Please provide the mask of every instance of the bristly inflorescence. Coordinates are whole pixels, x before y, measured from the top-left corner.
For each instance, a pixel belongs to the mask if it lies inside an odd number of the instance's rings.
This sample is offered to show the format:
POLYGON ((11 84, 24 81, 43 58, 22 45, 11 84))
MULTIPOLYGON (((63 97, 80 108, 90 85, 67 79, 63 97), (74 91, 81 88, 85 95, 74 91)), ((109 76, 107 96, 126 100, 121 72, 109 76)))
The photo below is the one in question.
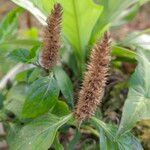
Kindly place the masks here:
POLYGON ((106 85, 109 68, 109 63, 111 58, 110 53, 110 47, 111 43, 110 36, 108 32, 106 32, 103 37, 102 41, 98 41, 91 53, 91 54, 88 66, 87 67, 87 71, 85 74, 82 87, 81 88, 81 92, 80 90, 78 101, 75 112, 75 116, 79 122, 81 122, 86 119, 91 117, 95 112, 97 107, 100 103, 102 99, 104 93, 105 85, 106 85))
POLYGON ((52 69, 57 63, 60 57, 59 54, 59 49, 61 48, 60 35, 61 30, 62 14, 62 6, 58 3, 54 5, 54 8, 49 16, 48 15, 47 21, 47 25, 44 29, 44 39, 43 44, 44 42, 43 49, 41 55, 41 60, 42 66, 46 69, 52 69))

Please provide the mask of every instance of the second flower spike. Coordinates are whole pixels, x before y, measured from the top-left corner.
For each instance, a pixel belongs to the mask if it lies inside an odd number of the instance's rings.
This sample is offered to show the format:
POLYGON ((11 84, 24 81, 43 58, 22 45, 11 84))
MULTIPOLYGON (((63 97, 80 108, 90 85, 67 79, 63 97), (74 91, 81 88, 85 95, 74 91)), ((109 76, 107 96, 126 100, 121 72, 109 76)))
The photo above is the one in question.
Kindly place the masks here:
POLYGON ((90 60, 89 65, 88 63, 87 71, 85 74, 85 75, 82 87, 80 92, 79 95, 78 103, 77 103, 75 115, 79 122, 91 117, 95 112, 97 107, 101 101, 104 93, 104 89, 106 84, 109 67, 109 63, 111 58, 110 55, 110 46, 111 44, 110 39, 110 35, 107 33, 105 33, 103 38, 102 41, 98 41, 91 53, 90 60))

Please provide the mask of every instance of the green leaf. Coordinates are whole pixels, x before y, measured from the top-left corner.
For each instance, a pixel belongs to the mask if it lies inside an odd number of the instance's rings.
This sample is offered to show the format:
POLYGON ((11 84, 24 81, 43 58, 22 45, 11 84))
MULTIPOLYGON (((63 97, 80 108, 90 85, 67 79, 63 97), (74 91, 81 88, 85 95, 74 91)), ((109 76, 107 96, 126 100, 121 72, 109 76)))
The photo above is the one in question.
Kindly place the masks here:
POLYGON ((59 134, 57 133, 56 135, 53 143, 53 147, 57 150, 64 150, 64 148, 62 144, 60 143, 59 138, 59 134))
POLYGON ((120 126, 119 129, 118 134, 122 134, 127 132, 131 130, 133 128, 137 121, 139 121, 143 119, 150 119, 150 78, 150 51, 141 49, 142 50, 138 50, 138 65, 136 69, 134 74, 132 76, 130 82, 128 97, 123 108, 123 113, 120 126))
POLYGON ((39 65, 39 55, 41 48, 41 44, 33 46, 30 50, 28 63, 30 63, 34 64, 39 65))
POLYGON ((21 72, 16 75, 15 80, 19 82, 28 82, 28 79, 30 75, 33 71, 33 69, 28 69, 30 70, 26 70, 21 72))
POLYGON ((61 101, 57 101, 57 102, 53 109, 51 113, 56 115, 60 117, 67 115, 71 112, 70 111, 67 104, 65 102, 61 101))
POLYGON ((54 72, 57 82, 57 83, 62 93, 66 99, 66 100, 70 107, 71 105, 72 109, 74 107, 73 94, 73 87, 72 83, 70 79, 64 70, 60 67, 56 67, 54 68, 54 72))
POLYGON ((16 81, 21 82, 27 82, 28 78, 28 72, 29 74, 28 70, 24 70, 26 71, 23 71, 17 74, 15 78, 16 81))
POLYGON ((39 31, 38 28, 32 27, 31 28, 25 29, 21 31, 21 36, 22 36, 26 39, 36 39, 34 40, 38 39, 39 32, 38 34, 39 31))
MULTIPOLYGON (((101 127, 100 130, 100 149, 105 150, 143 150, 143 149, 139 141, 131 134, 125 134, 123 137, 122 135, 119 139, 113 140, 115 139, 110 139, 109 135, 107 135, 107 131, 106 133, 101 127)), ((116 131, 117 133, 117 128, 116 128, 112 126, 108 126, 111 130, 112 133, 115 137, 116 131)))
POLYGON ((21 1, 23 0, 10 0, 13 2, 23 8, 24 8, 33 14, 38 20, 38 21, 44 25, 46 24, 46 17, 39 9, 35 7, 33 3, 29 0, 21 1))
POLYGON ((30 56, 29 54, 30 59, 34 59, 36 57, 38 50, 39 52, 40 46, 41 45, 37 45, 33 47, 32 47, 30 51, 30 56))
POLYGON ((93 122, 99 130, 100 132, 100 149, 103 150, 143 150, 143 149, 139 141, 130 133, 125 134, 121 136, 118 138, 116 138, 117 128, 115 125, 107 124, 106 124, 100 120, 94 117, 92 119, 93 122))
POLYGON ((14 36, 14 32, 15 33, 18 26, 18 16, 22 13, 22 9, 18 8, 16 9, 15 9, 9 12, 0 23, 0 43, 4 42, 5 40, 12 37, 13 34, 14 36))
POLYGON ((16 133, 16 135, 12 141, 10 141, 9 145, 11 150, 48 150, 52 144, 54 140, 57 130, 70 119, 71 119, 72 115, 73 114, 66 115, 68 116, 60 117, 60 118, 55 116, 55 115, 50 114, 46 114, 46 115, 40 117, 34 120, 30 123, 24 126, 20 131, 16 133))
POLYGON ((27 95, 23 109, 23 113, 22 111, 23 117, 28 118, 33 118, 43 114, 47 112, 52 108, 54 107, 57 102, 57 101, 59 94, 59 88, 58 88, 56 80, 52 77, 54 76, 49 76, 51 77, 42 77, 34 82, 33 83, 30 87, 28 91, 27 95))
POLYGON ((22 82, 31 83, 40 77, 41 70, 38 68, 31 68, 33 69, 29 69, 21 72, 16 75, 15 80, 19 82, 22 82))
POLYGON ((0 46, 10 45, 16 47, 16 48, 21 47, 23 47, 28 48, 29 46, 29 48, 35 46, 36 45, 40 45, 41 43, 41 42, 37 40, 27 39, 10 39, 12 40, 7 40, 3 42, 0 46))
POLYGON ((9 55, 10 58, 16 61, 21 62, 25 62, 23 63, 28 62, 29 58, 29 51, 25 49, 16 49, 12 51, 9 55))
POLYGON ((140 1, 140 5, 142 5, 150 1, 150 0, 138 0, 140 1))
POLYGON ((22 117, 21 114, 23 107, 23 106, 27 92, 27 91, 29 87, 25 84, 21 84, 14 86, 8 93, 6 98, 6 102, 5 100, 4 105, 5 109, 6 109, 14 113, 17 117, 21 118, 22 117))
POLYGON ((139 0, 123 0, 125 1, 119 0, 99 0, 101 5, 104 7, 102 14, 100 15, 93 29, 90 41, 90 45, 93 45, 94 42, 101 37, 102 33, 108 29, 108 27, 112 25, 114 21, 116 21, 122 13, 123 11, 124 10, 129 6, 134 3, 138 1, 139 0))
POLYGON ((64 0, 58 0, 62 5, 64 10, 63 27, 63 31, 65 35, 65 36, 74 49, 74 53, 75 53, 77 57, 79 62, 84 60, 86 49, 88 45, 88 42, 90 38, 92 30, 98 18, 102 11, 102 7, 98 5, 97 5, 91 0, 70 0, 72 1, 64 0))
POLYGON ((31 0, 34 5, 41 10, 44 14, 49 15, 50 14, 50 10, 53 9, 53 6, 56 0, 50 0, 52 1, 48 0, 31 0))
POLYGON ((9 146, 10 144, 10 143, 14 141, 14 137, 16 136, 16 132, 17 134, 21 128, 21 127, 20 123, 19 125, 14 123, 9 123, 9 126, 8 124, 6 129, 7 131, 7 142, 9 146))
POLYGON ((40 45, 37 45, 33 46, 30 50, 29 52, 29 50, 20 48, 21 49, 16 49, 10 52, 8 56, 10 58, 13 60, 18 61, 16 62, 31 63, 36 63, 38 60, 39 55, 40 45))
POLYGON ((116 45, 112 47, 112 56, 116 56, 117 57, 117 61, 118 60, 124 61, 131 62, 135 63, 136 61, 136 56, 137 56, 136 52, 130 50, 120 46, 116 46, 116 45))
POLYGON ((40 77, 41 71, 39 68, 35 68, 31 73, 28 78, 28 83, 32 83, 33 82, 40 77))

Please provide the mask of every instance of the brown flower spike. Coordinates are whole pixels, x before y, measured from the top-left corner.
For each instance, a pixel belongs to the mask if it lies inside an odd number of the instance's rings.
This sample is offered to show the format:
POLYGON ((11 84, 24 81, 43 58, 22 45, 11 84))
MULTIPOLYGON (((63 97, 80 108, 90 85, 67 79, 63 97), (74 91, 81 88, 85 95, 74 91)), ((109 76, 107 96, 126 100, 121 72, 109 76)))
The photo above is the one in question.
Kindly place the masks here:
POLYGON ((81 122, 86 119, 91 117, 95 112, 97 107, 101 101, 102 98, 104 93, 104 89, 106 84, 109 67, 109 63, 111 58, 110 53, 110 44, 111 46, 110 35, 107 33, 105 33, 102 42, 98 41, 91 53, 90 60, 87 68, 87 72, 86 72, 81 90, 79 94, 79 97, 78 102, 76 107, 75 116, 78 120, 80 122, 81 122))
POLYGON ((55 66, 59 59, 59 50, 61 46, 60 41, 61 24, 62 18, 62 6, 58 3, 54 5, 54 8, 51 13, 48 17, 47 21, 47 25, 44 29, 44 41, 43 50, 41 56, 41 60, 42 66, 46 69, 50 69, 55 66))

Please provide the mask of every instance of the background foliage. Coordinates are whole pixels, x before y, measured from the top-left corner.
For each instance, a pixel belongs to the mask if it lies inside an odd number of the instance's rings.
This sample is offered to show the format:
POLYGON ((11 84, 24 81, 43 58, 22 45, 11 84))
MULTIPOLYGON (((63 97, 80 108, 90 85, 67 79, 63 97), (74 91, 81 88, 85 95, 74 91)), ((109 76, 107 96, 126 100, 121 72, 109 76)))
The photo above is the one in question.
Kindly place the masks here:
POLYGON ((133 20, 141 6, 149 0, 100 0, 96 1, 88 0, 26 0, 10 0, 19 6, 11 11, 0 21, 0 37, 1 63, 6 57, 5 66, 1 65, 2 72, 6 73, 8 69, 17 64, 24 64, 28 68, 18 72, 14 79, 3 88, 0 93, 1 108, 0 117, 7 133, 6 140, 11 150, 27 150, 46 150, 51 147, 57 150, 68 149, 75 149, 79 145, 79 149, 126 150, 143 150, 142 145, 131 130, 135 127, 137 122, 146 119, 150 119, 149 111, 150 101, 149 89, 150 83, 149 73, 150 61, 150 51, 135 41, 139 37, 143 34, 148 33, 150 30, 148 29, 129 34, 123 39, 118 39, 113 36, 111 70, 112 74, 110 77, 104 98, 104 103, 101 109, 98 109, 95 116, 82 124, 79 131, 76 120, 73 116, 76 100, 76 93, 81 83, 91 49, 96 41, 101 38, 104 32, 109 29, 113 35, 115 30, 133 20), (62 62, 62 66, 57 66, 48 74, 40 67, 39 62, 40 51, 42 46, 41 36, 39 36, 40 29, 33 27, 20 32, 18 25, 18 20, 25 10, 29 11, 38 21, 41 25, 45 25, 47 16, 50 12, 57 1, 63 6, 62 39, 62 47, 61 52, 62 62), (131 77, 128 85, 128 78, 131 74, 131 72, 124 73, 122 69, 125 63, 129 63, 129 66, 134 65, 135 71, 131 77), (123 104, 127 94, 121 94, 128 86, 129 92, 124 105, 123 104), (114 72, 119 72, 120 78, 116 75, 114 76, 114 72), (119 113, 111 117, 112 112, 119 113), (118 82, 114 84, 111 80, 115 81, 115 77, 118 82), (110 84, 115 85, 109 89, 110 84), (8 63, 9 67, 5 68, 8 63), (113 106, 112 110, 108 110, 113 106), (123 106, 123 108, 121 109, 118 108, 123 106))

